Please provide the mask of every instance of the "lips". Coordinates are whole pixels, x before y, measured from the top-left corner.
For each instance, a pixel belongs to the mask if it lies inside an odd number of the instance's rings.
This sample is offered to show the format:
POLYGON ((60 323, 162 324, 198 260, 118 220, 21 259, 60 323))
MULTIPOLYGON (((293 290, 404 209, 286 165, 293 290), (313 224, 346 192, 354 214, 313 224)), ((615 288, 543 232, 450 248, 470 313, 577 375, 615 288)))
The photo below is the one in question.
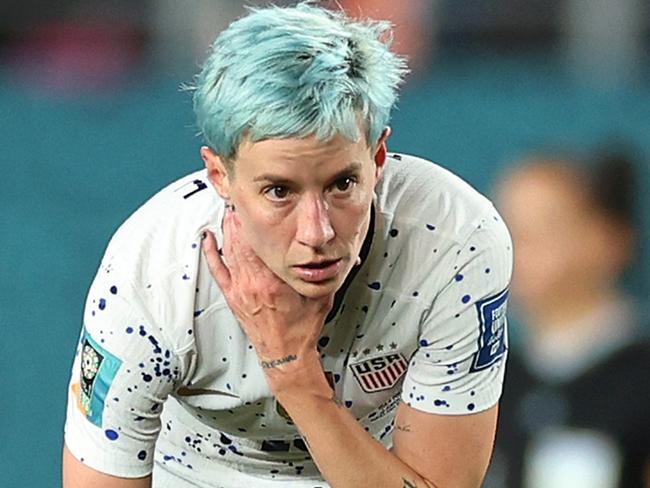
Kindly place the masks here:
POLYGON ((302 264, 296 265, 294 266, 297 267, 304 268, 317 269, 326 267, 339 260, 341 259, 324 259, 322 260, 318 260, 302 264))
POLYGON ((293 266, 293 267, 300 279, 311 283, 315 283, 328 280, 333 278, 341 271, 343 261, 340 257, 339 259, 321 260, 314 261, 293 266))

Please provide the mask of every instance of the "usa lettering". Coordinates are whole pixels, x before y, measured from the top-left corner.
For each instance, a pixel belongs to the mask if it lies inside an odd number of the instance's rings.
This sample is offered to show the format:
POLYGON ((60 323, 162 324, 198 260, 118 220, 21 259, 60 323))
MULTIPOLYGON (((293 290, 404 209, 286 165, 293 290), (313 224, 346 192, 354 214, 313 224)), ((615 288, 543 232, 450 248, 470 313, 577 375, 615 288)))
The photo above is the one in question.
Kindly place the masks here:
POLYGON ((362 374, 367 373, 372 371, 376 371, 380 370, 393 363, 400 360, 400 356, 396 354, 387 356, 376 358, 360 363, 353 365, 357 373, 362 374))

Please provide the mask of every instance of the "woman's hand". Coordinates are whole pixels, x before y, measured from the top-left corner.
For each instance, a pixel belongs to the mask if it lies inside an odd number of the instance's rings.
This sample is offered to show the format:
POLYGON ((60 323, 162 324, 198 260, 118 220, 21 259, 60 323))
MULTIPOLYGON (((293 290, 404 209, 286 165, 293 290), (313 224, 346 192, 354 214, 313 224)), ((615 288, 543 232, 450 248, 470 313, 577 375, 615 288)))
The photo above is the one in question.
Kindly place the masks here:
POLYGON ((229 305, 255 349, 270 386, 274 394, 297 388, 329 388, 325 379, 316 345, 325 319, 333 303, 333 295, 315 299, 302 296, 271 271, 256 254, 244 238, 237 214, 228 208, 223 222, 224 242, 222 253, 218 250, 214 235, 207 231, 203 244, 203 250, 212 275, 220 287, 229 305))

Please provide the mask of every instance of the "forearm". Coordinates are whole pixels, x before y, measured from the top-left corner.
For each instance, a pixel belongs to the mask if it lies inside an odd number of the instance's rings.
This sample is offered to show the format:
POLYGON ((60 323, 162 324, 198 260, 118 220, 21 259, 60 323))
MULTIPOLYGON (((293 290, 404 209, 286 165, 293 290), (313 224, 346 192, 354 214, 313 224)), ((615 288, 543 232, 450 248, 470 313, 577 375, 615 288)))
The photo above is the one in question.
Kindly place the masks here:
POLYGON ((362 487, 383 488, 433 488, 434 484, 425 480, 412 469, 372 437, 357 421, 346 408, 336 403, 322 373, 322 379, 313 377, 310 388, 291 389, 277 394, 278 400, 287 411, 307 442, 310 452, 320 471, 333 488, 362 487))

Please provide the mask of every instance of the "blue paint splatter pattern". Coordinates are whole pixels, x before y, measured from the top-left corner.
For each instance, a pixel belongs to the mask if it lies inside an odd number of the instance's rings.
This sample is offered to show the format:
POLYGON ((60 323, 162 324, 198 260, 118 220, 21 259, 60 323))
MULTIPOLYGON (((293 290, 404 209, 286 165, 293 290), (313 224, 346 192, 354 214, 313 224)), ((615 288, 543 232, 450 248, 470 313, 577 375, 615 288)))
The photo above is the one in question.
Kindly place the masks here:
POLYGON ((429 330, 425 324, 404 385, 408 393, 402 397, 414 408, 436 413, 472 413, 484 409, 498 399, 501 389, 503 374, 502 361, 498 361, 482 372, 473 372, 472 365, 486 355, 485 348, 497 346, 492 337, 481 331, 485 320, 493 320, 489 323, 500 329, 506 326, 500 322, 503 310, 494 311, 500 316, 479 321, 479 306, 493 295, 497 296, 507 287, 511 272, 511 257, 510 240, 501 221, 486 216, 477 223, 463 246, 458 246, 452 255, 454 259, 449 265, 450 276, 443 291, 438 297, 439 315, 429 330), (480 390, 481 406, 476 402, 480 390), (445 315, 449 318, 441 322, 445 315))
MULTIPOLYGON (((208 221, 220 241, 218 222, 224 208, 213 192, 196 191, 206 175, 197 172, 162 191, 160 203, 150 200, 147 212, 136 215, 112 241, 89 294, 84 318, 90 334, 125 362, 105 398, 105 422, 90 433, 71 402, 68 413, 67 440, 90 465, 101 467, 104 458, 137 476, 147 474, 155 458, 171 472, 191 474, 201 470, 200 479, 215 479, 212 473, 225 463, 235 463, 266 479, 318 477, 318 472, 295 425, 273 400, 252 347, 226 305, 201 256, 200 236, 208 221), (166 401, 164 418, 154 447, 157 424, 166 401), (125 257, 123 249, 144 251, 125 257), (157 210, 161 218, 151 218, 157 210)), ((474 355, 482 349, 480 328, 476 304, 507 287, 511 270, 509 242, 503 223, 488 203, 433 164, 404 156, 390 158, 375 199, 377 223, 370 252, 343 300, 339 313, 325 325, 317 343, 324 370, 329 374, 336 401, 358 419, 365 430, 388 447, 394 432, 394 413, 401 399, 418 410, 443 414, 464 414, 482 411, 498 399, 503 375, 502 360, 476 372, 469 372, 474 355), (352 372, 368 367, 374 382, 390 379, 391 356, 403 355, 406 372, 392 388, 376 384, 376 393, 365 393, 352 372)), ((226 488, 252 485, 237 479, 236 473, 226 488)), ((307 481, 300 488, 320 486, 307 481)))

